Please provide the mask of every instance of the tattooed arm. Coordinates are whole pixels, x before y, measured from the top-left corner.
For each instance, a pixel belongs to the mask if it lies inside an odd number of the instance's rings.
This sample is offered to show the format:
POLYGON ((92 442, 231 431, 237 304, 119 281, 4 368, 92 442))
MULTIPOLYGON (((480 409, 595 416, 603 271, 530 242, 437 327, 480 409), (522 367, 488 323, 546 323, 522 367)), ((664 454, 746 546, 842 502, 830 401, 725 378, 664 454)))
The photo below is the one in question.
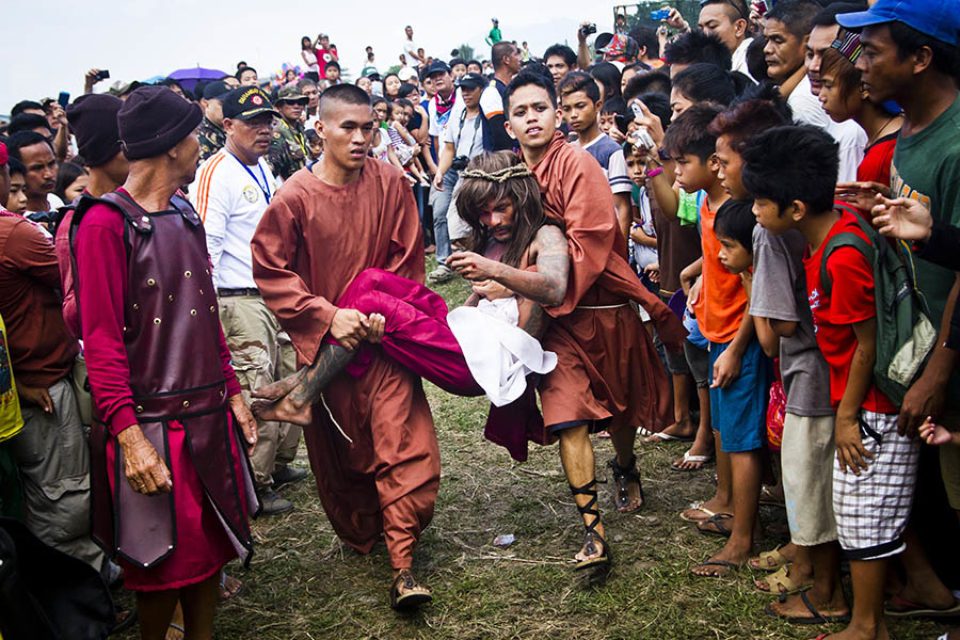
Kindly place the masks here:
POLYGON ((451 255, 446 264, 465 278, 471 280, 492 279, 520 295, 545 306, 557 306, 563 302, 567 289, 569 270, 569 260, 566 237, 560 229, 551 225, 545 225, 538 232, 530 250, 536 254, 537 271, 526 271, 492 260, 471 252, 458 252, 451 255))

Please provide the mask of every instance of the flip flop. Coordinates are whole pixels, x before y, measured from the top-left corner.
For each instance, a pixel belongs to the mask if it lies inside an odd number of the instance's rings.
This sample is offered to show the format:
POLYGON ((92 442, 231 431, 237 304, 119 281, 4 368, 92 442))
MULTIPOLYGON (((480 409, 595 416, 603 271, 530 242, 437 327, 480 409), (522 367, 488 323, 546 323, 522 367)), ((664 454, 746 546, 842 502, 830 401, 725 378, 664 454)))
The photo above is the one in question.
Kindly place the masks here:
POLYGON ((696 568, 708 566, 716 566, 730 569, 730 571, 721 573, 704 575, 696 573, 691 568, 691 572, 698 577, 712 577, 717 578, 722 577, 728 573, 737 573, 742 566, 734 563, 720 560, 711 560, 708 558, 697 566, 696 568))
POLYGON ((887 603, 884 609, 884 614, 892 617, 905 618, 918 618, 922 617, 929 618, 950 618, 960 616, 960 602, 955 601, 951 607, 943 609, 933 609, 920 604, 909 601, 899 596, 893 596, 887 603), (897 607, 898 608, 891 608, 891 604, 897 607))
POLYGON ((694 436, 676 436, 663 432, 655 432, 657 433, 652 433, 648 436, 646 441, 652 443, 657 441, 664 442, 693 442, 695 438, 694 436))
POLYGON ((754 585, 759 591, 773 595, 792 595, 810 589, 813 585, 812 581, 808 583, 798 583, 788 573, 788 566, 785 565, 777 571, 766 576, 754 582, 754 585), (764 583, 767 588, 761 588, 758 583, 764 583))
POLYGON ((701 501, 690 504, 688 508, 681 512, 680 511, 679 517, 686 522, 697 523, 703 522, 716 515, 716 513, 704 507, 704 501, 701 501), (703 512, 707 516, 704 518, 695 518, 684 515, 688 510, 697 510, 703 512))
POLYGON ((770 551, 761 552, 756 558, 752 558, 748 561, 748 565, 755 570, 771 572, 776 571, 785 566, 790 564, 790 560, 785 557, 780 551, 783 545, 778 545, 776 548, 770 551))
POLYGON ((718 513, 697 524, 697 530, 704 535, 716 535, 729 538, 733 532, 722 524, 721 520, 732 519, 734 516, 728 513, 718 513), (703 527, 712 525, 716 528, 714 529, 705 528, 703 527))
POLYGON ((771 605, 767 604, 764 611, 771 616, 789 623, 807 625, 834 623, 849 622, 850 618, 850 614, 838 615, 824 615, 819 612, 809 599, 806 592, 800 592, 800 597, 802 602, 811 614, 811 616, 783 617, 779 615, 773 610, 771 605))
POLYGON ((688 449, 683 455, 682 461, 679 463, 676 461, 672 463, 670 469, 675 472, 688 473, 701 470, 703 466, 713 461, 715 456, 711 455, 691 455, 688 449), (678 465, 684 463, 699 463, 701 467, 693 468, 682 468, 678 465))
POLYGON ((240 585, 233 591, 229 590, 226 585, 228 576, 225 571, 222 571, 220 585, 219 584, 220 592, 219 601, 222 603, 232 599, 238 596, 243 592, 244 587, 243 582, 238 579, 230 577, 240 585))

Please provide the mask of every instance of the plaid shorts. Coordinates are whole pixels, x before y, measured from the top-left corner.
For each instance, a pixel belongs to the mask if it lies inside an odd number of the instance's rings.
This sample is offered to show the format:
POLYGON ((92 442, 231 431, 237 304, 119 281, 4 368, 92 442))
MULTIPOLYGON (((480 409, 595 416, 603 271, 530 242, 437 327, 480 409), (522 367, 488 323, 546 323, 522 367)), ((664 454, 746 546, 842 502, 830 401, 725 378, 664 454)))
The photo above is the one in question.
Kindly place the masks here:
POLYGON ((858 476, 849 471, 842 472, 835 457, 833 477, 833 500, 839 541, 847 558, 854 560, 874 560, 898 554, 904 550, 903 534, 912 508, 920 446, 919 440, 899 436, 897 432, 897 415, 877 413, 862 409, 860 416, 860 430, 864 448, 874 457, 867 460, 868 468, 858 476))

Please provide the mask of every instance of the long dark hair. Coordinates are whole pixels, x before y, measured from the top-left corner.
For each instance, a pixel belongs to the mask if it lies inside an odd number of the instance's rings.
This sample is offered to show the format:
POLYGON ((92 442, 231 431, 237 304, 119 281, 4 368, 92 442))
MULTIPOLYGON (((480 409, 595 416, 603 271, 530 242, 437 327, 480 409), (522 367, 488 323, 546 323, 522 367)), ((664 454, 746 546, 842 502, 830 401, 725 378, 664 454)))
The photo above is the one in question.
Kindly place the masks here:
POLYGON ((475 171, 490 175, 522 164, 522 160, 507 150, 478 155, 469 162, 457 198, 457 209, 459 214, 472 228, 471 247, 474 251, 483 253, 490 240, 490 230, 480 222, 481 213, 492 203, 497 203, 507 198, 511 200, 514 210, 513 234, 500 261, 517 268, 523 268, 521 260, 541 227, 546 224, 561 225, 543 212, 539 184, 533 175, 513 177, 500 181, 479 177, 469 177, 469 172, 475 171))
POLYGON ((301 46, 302 50, 313 50, 313 43, 312 39, 308 36, 304 36, 301 40, 301 46), (304 42, 306 42, 308 46, 304 46, 304 42))

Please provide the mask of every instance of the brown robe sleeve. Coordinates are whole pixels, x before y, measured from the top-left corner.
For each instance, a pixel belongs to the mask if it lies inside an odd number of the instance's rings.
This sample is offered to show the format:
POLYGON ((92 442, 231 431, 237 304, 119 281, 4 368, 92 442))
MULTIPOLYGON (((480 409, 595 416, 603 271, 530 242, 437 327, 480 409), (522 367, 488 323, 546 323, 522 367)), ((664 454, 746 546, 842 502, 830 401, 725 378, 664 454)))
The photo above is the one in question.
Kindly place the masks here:
POLYGON ((561 305, 545 309, 553 318, 567 315, 575 309, 584 295, 595 283, 606 268, 608 257, 614 249, 614 242, 618 232, 613 196, 608 183, 598 165, 594 167, 585 163, 572 162, 569 156, 559 161, 566 163, 562 173, 563 178, 547 187, 559 191, 546 199, 561 202, 563 209, 557 213, 564 221, 570 256, 570 270, 566 295, 561 305))
POLYGON ((332 302, 321 296, 313 294, 308 284, 298 273, 298 260, 303 240, 302 225, 285 200, 277 196, 265 211, 251 242, 253 262, 253 275, 264 301, 277 317, 284 329, 289 335, 301 362, 313 363, 323 337, 329 330, 337 308, 332 302))

